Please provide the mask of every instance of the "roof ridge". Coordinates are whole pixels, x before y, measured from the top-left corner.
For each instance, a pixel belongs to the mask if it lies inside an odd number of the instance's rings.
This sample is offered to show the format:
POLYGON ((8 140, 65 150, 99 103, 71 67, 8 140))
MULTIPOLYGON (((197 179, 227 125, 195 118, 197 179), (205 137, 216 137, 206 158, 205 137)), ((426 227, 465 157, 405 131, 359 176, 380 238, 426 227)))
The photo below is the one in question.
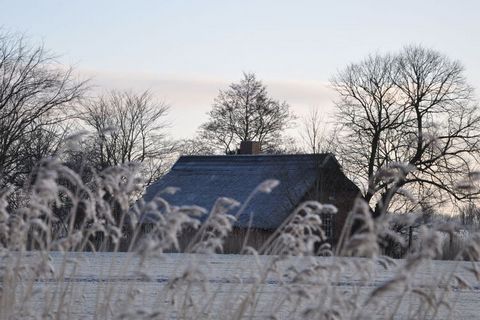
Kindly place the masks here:
POLYGON ((234 158, 236 157, 240 158, 255 157, 313 157, 333 155, 333 153, 327 152, 325 153, 316 153, 294 154, 245 154, 223 155, 182 155, 181 158, 188 158, 203 157, 207 158, 224 157, 234 158))

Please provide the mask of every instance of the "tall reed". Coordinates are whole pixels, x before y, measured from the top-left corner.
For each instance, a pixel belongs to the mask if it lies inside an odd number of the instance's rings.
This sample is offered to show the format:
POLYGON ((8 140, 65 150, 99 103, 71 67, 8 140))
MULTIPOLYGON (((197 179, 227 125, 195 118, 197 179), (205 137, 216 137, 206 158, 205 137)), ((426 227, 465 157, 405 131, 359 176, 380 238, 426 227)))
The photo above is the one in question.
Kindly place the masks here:
MULTIPOLYGON (((150 202, 137 201, 132 205, 141 188, 141 180, 133 165, 109 168, 86 179, 53 158, 41 162, 30 184, 21 191, 1 190, 0 198, 0 319, 36 318, 43 319, 83 318, 106 319, 251 319, 255 318, 284 319, 334 319, 455 318, 458 314, 458 294, 477 290, 480 273, 476 261, 480 258, 479 234, 473 233, 451 257, 455 261, 437 266, 435 259, 446 253, 442 234, 455 234, 455 224, 441 223, 420 227, 415 237, 415 244, 404 260, 395 260, 382 255, 382 244, 387 238, 402 243, 406 240, 391 228, 391 217, 387 216, 374 220, 366 203, 359 198, 348 219, 338 246, 330 249, 322 228, 321 214, 336 212, 334 207, 312 201, 301 204, 258 251, 244 243, 241 256, 219 255, 236 219, 232 209, 242 207, 234 199, 220 198, 211 209, 194 206, 176 206, 165 201, 161 193, 150 202), (151 228, 146 232, 144 218, 149 216, 151 228), (183 248, 187 253, 179 254, 166 253, 183 248), (181 244, 187 232, 190 243, 181 244), (198 219, 204 215, 209 215, 203 224, 198 219), (360 226, 353 231, 352 225, 360 226), (128 252, 118 253, 126 248, 128 252)), ((252 194, 271 191, 278 182, 271 180, 259 186, 252 194)), ((163 192, 176 192, 169 188, 163 192)))

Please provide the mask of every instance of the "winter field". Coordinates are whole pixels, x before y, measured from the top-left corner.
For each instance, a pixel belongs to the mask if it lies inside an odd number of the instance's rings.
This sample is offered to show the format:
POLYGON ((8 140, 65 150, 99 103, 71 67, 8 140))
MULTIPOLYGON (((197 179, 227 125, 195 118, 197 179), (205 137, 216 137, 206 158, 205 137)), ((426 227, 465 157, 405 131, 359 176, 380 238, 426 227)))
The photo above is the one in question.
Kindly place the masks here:
MULTIPOLYGON (((274 256, 167 254, 142 261, 139 257, 124 253, 50 253, 51 268, 64 271, 62 278, 41 277, 17 287, 16 299, 20 298, 24 291, 33 290, 32 301, 24 301, 34 316, 41 317, 42 311, 58 308, 60 318, 86 319, 119 317, 128 318, 151 318, 153 309, 155 318, 235 319, 235 311, 241 303, 246 303, 252 312, 243 312, 241 318, 256 319, 290 319, 299 317, 298 310, 312 308, 327 309, 328 304, 337 305, 332 299, 339 296, 357 305, 352 308, 352 318, 367 319, 372 318, 385 319, 395 309, 395 319, 425 318, 446 319, 473 319, 478 316, 480 293, 480 284, 469 270, 475 266, 470 262, 447 261, 427 261, 418 266, 413 274, 404 274, 408 279, 405 286, 399 284, 396 288, 374 293, 383 296, 372 303, 366 303, 377 288, 404 273, 406 260, 396 260, 385 265, 386 260, 373 260, 360 258, 288 257, 283 260, 274 256), (308 272, 303 272, 305 278, 298 282, 299 271, 324 266, 329 278, 315 276, 308 279, 308 272), (422 299, 431 299, 432 308, 428 310, 418 310, 419 303, 426 304, 422 299), (466 283, 454 281, 453 272, 466 283), (442 300, 448 300, 451 306, 443 305, 442 300), (419 294, 423 290, 429 295, 419 294)), ((39 258, 34 254, 22 258, 23 263, 35 263, 39 258)), ((302 313, 308 319, 308 313, 302 313)))

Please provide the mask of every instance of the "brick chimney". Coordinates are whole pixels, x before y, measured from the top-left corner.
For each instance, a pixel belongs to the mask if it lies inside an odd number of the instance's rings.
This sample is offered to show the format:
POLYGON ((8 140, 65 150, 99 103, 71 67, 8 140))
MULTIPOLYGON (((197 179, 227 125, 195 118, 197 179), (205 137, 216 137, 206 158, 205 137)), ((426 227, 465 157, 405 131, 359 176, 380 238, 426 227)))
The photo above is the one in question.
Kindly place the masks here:
POLYGON ((252 155, 261 153, 261 146, 260 142, 256 141, 241 141, 240 146, 240 148, 238 154, 244 154, 242 155, 250 154, 252 155))

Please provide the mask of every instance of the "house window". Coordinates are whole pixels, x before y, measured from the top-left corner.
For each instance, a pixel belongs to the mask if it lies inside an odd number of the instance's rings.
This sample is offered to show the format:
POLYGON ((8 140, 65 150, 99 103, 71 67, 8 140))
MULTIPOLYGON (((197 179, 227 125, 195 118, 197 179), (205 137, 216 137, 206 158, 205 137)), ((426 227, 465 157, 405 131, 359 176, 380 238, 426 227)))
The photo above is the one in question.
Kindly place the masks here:
POLYGON ((323 213, 321 217, 322 219, 322 223, 324 232, 327 239, 332 239, 333 237, 333 214, 329 213, 323 213))

